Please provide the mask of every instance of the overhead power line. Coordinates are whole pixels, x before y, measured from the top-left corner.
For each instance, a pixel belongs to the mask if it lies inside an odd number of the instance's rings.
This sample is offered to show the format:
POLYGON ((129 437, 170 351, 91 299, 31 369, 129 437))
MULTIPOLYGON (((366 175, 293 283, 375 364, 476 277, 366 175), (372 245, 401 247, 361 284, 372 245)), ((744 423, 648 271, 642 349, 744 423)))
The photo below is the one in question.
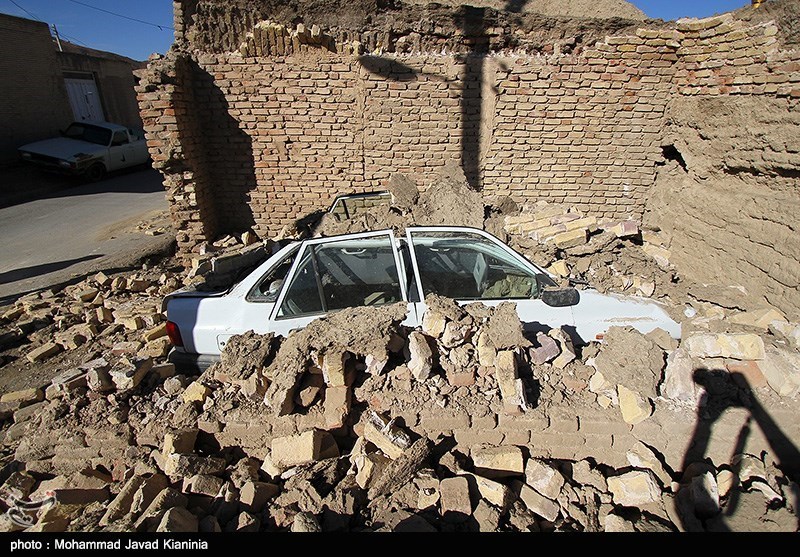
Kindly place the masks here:
POLYGON ((28 16, 37 21, 43 22, 42 20, 27 10, 19 4, 14 0, 9 0, 12 4, 22 11, 26 13, 28 16))
POLYGON ((157 24, 134 18, 121 14, 117 13, 84 3, 77 0, 69 0, 70 2, 86 7, 108 14, 125 19, 147 25, 155 27, 163 31, 165 29, 174 30, 174 28, 170 26, 157 24))

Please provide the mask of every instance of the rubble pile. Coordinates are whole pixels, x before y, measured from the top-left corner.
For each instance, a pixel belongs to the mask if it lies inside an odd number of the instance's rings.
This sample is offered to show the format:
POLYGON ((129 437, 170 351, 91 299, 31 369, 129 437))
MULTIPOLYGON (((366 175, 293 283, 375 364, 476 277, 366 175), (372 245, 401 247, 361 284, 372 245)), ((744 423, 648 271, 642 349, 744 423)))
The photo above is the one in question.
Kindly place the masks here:
POLYGON ((447 167, 435 185, 422 193, 409 178, 396 174, 390 181, 391 204, 372 207, 343 222, 328 214, 318 223, 300 224, 282 240, 259 240, 251 233, 225 237, 200 249, 189 272, 169 258, 125 272, 101 272, 74 285, 27 294, 0 311, 0 353, 1 529, 40 531, 636 531, 797 531, 800 463, 794 417, 800 389, 800 325, 738 288, 689 283, 669 265, 669 239, 629 221, 605 222, 562 205, 540 202, 520 207, 508 198, 486 199, 468 187, 460 169, 447 167), (681 343, 658 329, 644 335, 633 328, 611 327, 600 342, 577 345, 567 329, 523 328, 512 301, 490 306, 428 296, 421 327, 406 327, 407 304, 339 310, 285 337, 247 333, 229 338, 219 361, 198 375, 165 362, 170 348, 161 301, 181 286, 224 289, 291 239, 388 227, 400 230, 411 223, 464 225, 485 228, 567 283, 658 298, 682 324, 681 343))
POLYGON ((100 272, 73 285, 30 293, 19 298, 0 312, 0 362, 7 372, 3 378, 4 388, 12 390, 26 381, 52 378, 51 366, 67 369, 100 357, 113 361, 124 356, 133 359, 163 358, 171 347, 167 338, 164 315, 161 306, 163 296, 183 286, 175 267, 166 259, 156 264, 145 262, 139 270, 108 274, 100 272), (20 371, 15 376, 9 370, 20 371))
POLYGON ((525 332, 511 303, 462 305, 430 295, 422 327, 404 327, 405 304, 342 310, 285 337, 248 333, 231 338, 219 361, 199 376, 189 376, 157 360, 98 358, 63 372, 47 385, 8 393, 2 396, 6 460, 0 476, 7 510, 17 500, 42 502, 40 508, 25 507, 0 519, 5 530, 58 531, 551 531, 796 531, 800 489, 783 447, 754 452, 744 445, 707 455, 696 451, 703 438, 688 440, 677 458, 638 429, 674 412, 691 415, 699 399, 702 411, 718 418, 731 406, 750 408, 756 421, 758 404, 796 401, 800 376, 796 326, 765 313, 741 313, 737 323, 702 317, 685 324, 688 332, 680 344, 658 331, 645 335, 628 328, 611 328, 604 342, 576 347, 563 329, 525 332), (591 426, 615 432, 605 451, 590 447, 591 426), (696 375, 689 394, 686 373, 696 375), (584 431, 583 446, 574 440, 584 431))
POLYGON ((676 281, 676 274, 669 261, 670 253, 664 246, 664 241, 657 232, 641 230, 637 221, 630 220, 602 221, 593 216, 585 216, 574 208, 544 201, 524 206, 519 214, 506 216, 503 229, 511 245, 556 276, 578 283, 587 284, 602 292, 611 291, 648 297, 663 297, 673 293, 672 283, 676 281))

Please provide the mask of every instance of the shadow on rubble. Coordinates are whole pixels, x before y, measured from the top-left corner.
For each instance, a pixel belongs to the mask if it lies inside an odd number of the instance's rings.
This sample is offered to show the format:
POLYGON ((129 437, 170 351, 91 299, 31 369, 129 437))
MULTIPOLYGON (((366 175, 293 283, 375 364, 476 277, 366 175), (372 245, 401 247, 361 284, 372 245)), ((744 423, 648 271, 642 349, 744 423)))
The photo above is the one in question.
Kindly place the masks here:
POLYGON ((81 262, 96 259, 104 256, 104 254, 93 254, 74 259, 31 266, 0 273, 0 284, 6 284, 46 274, 64 269, 81 262))
POLYGON ((796 513, 800 507, 800 494, 797 487, 800 480, 800 452, 760 403, 743 374, 701 369, 696 369, 693 378, 696 384, 703 388, 704 392, 698 404, 696 425, 680 469, 683 475, 676 497, 679 507, 678 513, 683 529, 688 532, 708 530, 719 531, 730 531, 726 518, 735 514, 739 501, 742 486, 739 477, 742 462, 732 457, 744 453, 753 422, 760 428, 771 449, 776 468, 794 483, 792 496, 795 500, 782 503, 793 505, 796 513), (750 414, 741 428, 730 453, 733 461, 732 471, 737 480, 724 507, 720 508, 717 496, 704 482, 698 481, 698 477, 714 466, 705 455, 710 443, 714 425, 729 408, 747 408, 750 414))

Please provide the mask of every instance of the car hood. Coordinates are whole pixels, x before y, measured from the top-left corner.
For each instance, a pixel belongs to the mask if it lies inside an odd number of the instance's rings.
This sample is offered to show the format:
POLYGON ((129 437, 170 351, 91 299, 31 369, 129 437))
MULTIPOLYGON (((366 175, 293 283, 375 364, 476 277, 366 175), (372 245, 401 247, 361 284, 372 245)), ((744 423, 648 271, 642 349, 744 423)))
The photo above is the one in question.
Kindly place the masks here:
POLYGON ((664 330, 674 338, 680 339, 681 333, 681 325, 668 316, 663 305, 653 300, 646 298, 613 294, 602 294, 593 290, 581 290, 579 304, 572 308, 578 334, 586 341, 595 340, 595 335, 604 333, 610 326, 631 326, 644 334, 658 327, 664 330))
POLYGON ((61 159, 70 160, 74 159, 76 155, 82 153, 88 155, 99 155, 106 149, 104 146, 69 138, 54 138, 28 144, 19 148, 19 150, 61 159))

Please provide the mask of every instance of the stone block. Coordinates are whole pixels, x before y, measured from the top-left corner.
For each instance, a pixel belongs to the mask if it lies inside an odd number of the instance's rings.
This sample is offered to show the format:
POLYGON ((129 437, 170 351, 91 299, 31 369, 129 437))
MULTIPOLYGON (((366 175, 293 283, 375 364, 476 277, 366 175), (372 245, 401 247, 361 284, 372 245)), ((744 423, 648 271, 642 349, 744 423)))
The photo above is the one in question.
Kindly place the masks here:
POLYGON ((519 492, 519 498, 530 511, 550 522, 554 522, 557 519, 560 512, 560 508, 558 504, 545 497, 527 485, 520 482, 514 482, 512 488, 519 492))
POLYGON ((212 497, 217 497, 226 481, 216 476, 205 474, 199 474, 184 479, 182 485, 182 491, 185 493, 197 494, 212 497))
POLYGON ((136 388, 153 366, 152 358, 138 359, 133 360, 126 358, 122 358, 109 372, 111 379, 118 390, 127 390, 136 388))
POLYGON ((527 401, 522 380, 518 378, 516 357, 513 351, 506 350, 497 352, 495 367, 495 372, 504 406, 507 412, 514 413, 524 411, 527 407, 527 401))
POLYGON ((166 475, 173 477, 183 477, 199 475, 215 475, 220 474, 225 470, 226 464, 224 459, 216 457, 207 457, 191 454, 180 454, 175 453, 163 456, 163 470, 166 475))
POLYGON ((350 357, 349 352, 339 351, 322 354, 322 365, 320 366, 323 372, 323 376, 326 384, 333 387, 340 387, 346 385, 346 374, 347 376, 346 364, 350 357))
POLYGON ((185 508, 176 506, 165 511, 156 529, 156 532, 164 532, 168 533, 187 532, 191 533, 198 532, 198 518, 185 508))
POLYGON ((187 403, 191 402, 202 405, 211 392, 211 389, 197 381, 194 381, 185 389, 181 396, 183 401, 187 403))
POLYGON ((183 430, 172 431, 165 434, 162 455, 167 456, 176 453, 189 453, 193 452, 196 439, 199 431, 198 428, 188 428, 183 430))
POLYGON ((557 342, 549 336, 541 332, 537 334, 537 340, 539 344, 539 347, 530 349, 529 353, 531 361, 534 365, 540 365, 552 361, 562 352, 557 342))
POLYGON ((706 358, 728 358, 740 360, 762 360, 765 356, 765 348, 762 338, 754 334, 732 333, 721 333, 717 334, 707 333, 699 333, 691 336, 683 342, 691 356, 706 358))
POLYGON ((429 345, 426 336, 417 331, 412 331, 408 337, 408 360, 407 367, 417 381, 425 381, 430 377, 433 361, 433 353, 429 345))
POLYGON ((62 347, 58 344, 54 342, 48 342, 32 350, 26 354, 26 359, 32 363, 39 363, 57 354, 62 351, 62 347))
POLYGON ((513 495, 510 489, 504 484, 476 474, 464 473, 463 475, 474 486, 481 498, 504 511, 506 510, 513 500, 513 495))
POLYGON ((563 475, 558 470, 539 459, 531 458, 526 465, 525 470, 525 483, 542 495, 553 501, 557 498, 565 482, 563 475))
POLYGON ((328 386, 324 392, 324 396, 323 407, 326 429, 337 429, 343 427, 350 408, 351 397, 349 387, 345 386, 334 387, 328 386))
POLYGON ((44 394, 41 388, 28 388, 24 389, 5 393, 0 397, 0 403, 14 403, 23 406, 44 400, 44 394))
POLYGON ((627 423, 633 425, 640 423, 652 415, 653 409, 651 404, 648 399, 639 393, 633 391, 622 385, 617 386, 619 404, 623 419, 627 423))
POLYGON ((240 490, 240 501, 244 507, 249 512, 253 512, 257 513, 261 511, 268 501, 277 495, 280 490, 278 486, 272 483, 253 481, 249 481, 244 484, 240 490))
POLYGON ((766 352, 764 361, 759 362, 759 366, 769 385, 772 389, 780 395, 786 397, 794 397, 800 390, 800 357, 797 353, 779 349, 770 345, 766 352))
POLYGON ((470 496, 468 479, 460 476, 448 478, 441 481, 439 486, 440 500, 440 511, 445 521, 455 523, 466 521, 472 514, 472 506, 470 496))
POLYGON ((662 496, 661 490, 655 477, 650 471, 632 471, 621 475, 607 478, 608 489, 612 494, 613 499, 615 503, 624 506, 637 507, 660 501, 662 496))
POLYGON ((271 443, 270 457, 276 466, 281 467, 289 467, 307 463, 319 460, 322 452, 322 446, 326 437, 331 437, 328 433, 321 430, 313 429, 300 434, 274 438, 271 443))
POLYGON ((522 475, 525 471, 522 451, 518 446, 510 446, 488 447, 476 447, 472 449, 471 456, 475 470, 479 474, 491 479, 496 478, 522 475))

